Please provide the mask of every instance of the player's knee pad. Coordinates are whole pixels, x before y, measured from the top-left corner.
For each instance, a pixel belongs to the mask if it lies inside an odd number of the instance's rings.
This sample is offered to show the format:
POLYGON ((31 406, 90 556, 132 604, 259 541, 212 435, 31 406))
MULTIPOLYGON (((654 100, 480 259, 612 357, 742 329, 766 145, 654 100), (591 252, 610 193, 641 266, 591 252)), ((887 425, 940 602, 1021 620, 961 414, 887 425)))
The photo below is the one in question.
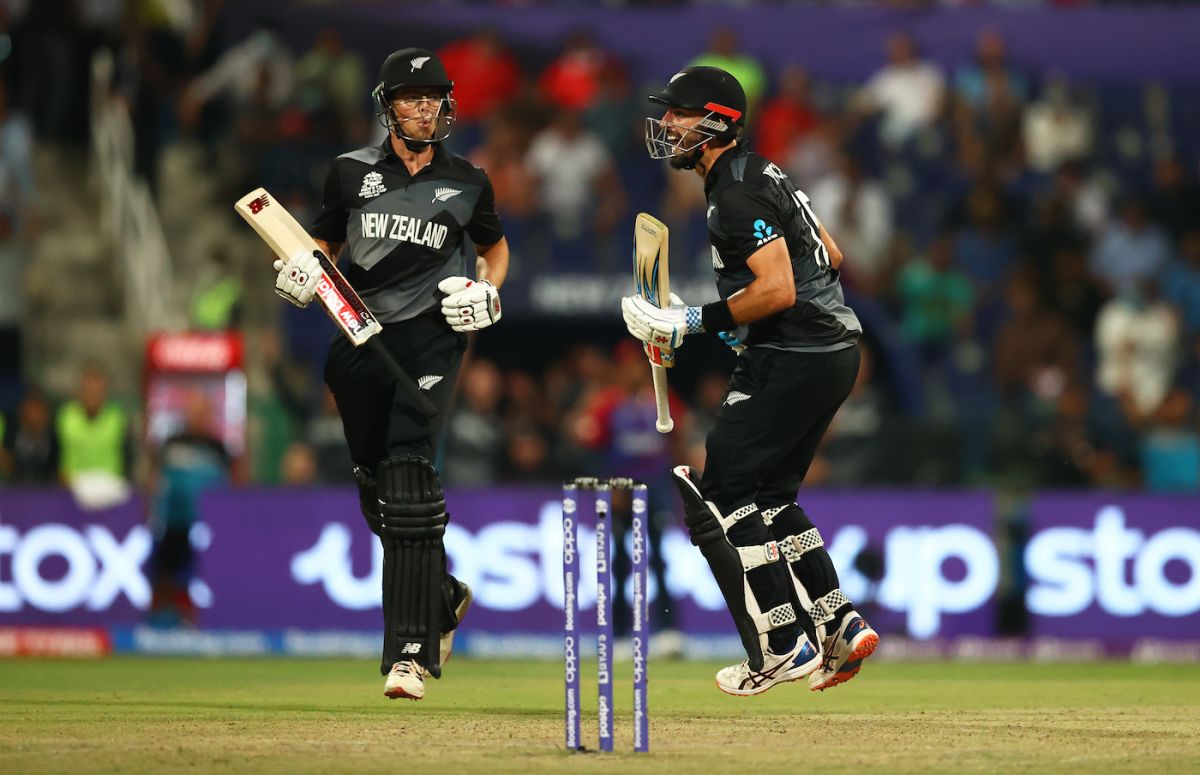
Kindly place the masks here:
POLYGON ((390 457, 381 462, 376 471, 376 486, 381 524, 381 535, 395 540, 441 538, 448 520, 443 492, 437 472, 429 461, 419 456, 390 457))
POLYGON ((379 509, 379 501, 375 479, 370 470, 363 466, 355 466, 353 472, 358 488, 361 512, 371 531, 377 535, 381 535, 383 521, 379 509))

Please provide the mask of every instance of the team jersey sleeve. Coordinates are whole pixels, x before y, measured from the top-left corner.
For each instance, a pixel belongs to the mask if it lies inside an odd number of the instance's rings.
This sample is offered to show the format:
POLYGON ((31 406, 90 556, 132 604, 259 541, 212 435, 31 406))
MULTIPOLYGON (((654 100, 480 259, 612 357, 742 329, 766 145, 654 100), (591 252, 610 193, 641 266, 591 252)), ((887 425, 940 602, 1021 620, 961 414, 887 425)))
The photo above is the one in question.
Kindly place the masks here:
POLYGON ((474 211, 471 219, 467 226, 467 231, 471 239, 476 245, 486 247, 496 244, 505 235, 497 212, 493 187, 489 179, 484 174, 482 189, 476 202, 474 211))
POLYGON ((783 214, 777 200, 769 190, 744 184, 733 184, 721 193, 717 206, 717 214, 720 230, 732 244, 732 258, 744 261, 762 247, 775 240, 783 238, 783 214))
POLYGON ((323 195, 322 208, 310 229, 310 236, 332 243, 345 243, 348 214, 343 201, 338 162, 336 160, 331 166, 326 178, 323 195))

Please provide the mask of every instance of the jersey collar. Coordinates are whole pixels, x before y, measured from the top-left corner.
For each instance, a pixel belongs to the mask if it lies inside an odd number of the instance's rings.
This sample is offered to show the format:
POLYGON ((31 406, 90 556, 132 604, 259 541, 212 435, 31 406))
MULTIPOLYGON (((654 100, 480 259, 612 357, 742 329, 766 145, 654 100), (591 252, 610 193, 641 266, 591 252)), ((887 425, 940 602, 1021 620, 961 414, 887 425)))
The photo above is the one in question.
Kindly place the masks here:
MULTIPOLYGON (((402 171, 405 175, 409 175, 407 168, 391 146, 390 136, 384 138, 380 146, 384 154, 385 160, 392 166, 402 171)), ((429 164, 418 171, 418 175, 441 166, 448 158, 448 153, 440 142, 433 145, 433 156, 429 164)))
POLYGON ((748 153, 748 149, 740 141, 735 147, 721 154, 714 163, 712 168, 705 178, 705 194, 708 195, 716 185, 720 178, 724 175, 735 159, 748 153))

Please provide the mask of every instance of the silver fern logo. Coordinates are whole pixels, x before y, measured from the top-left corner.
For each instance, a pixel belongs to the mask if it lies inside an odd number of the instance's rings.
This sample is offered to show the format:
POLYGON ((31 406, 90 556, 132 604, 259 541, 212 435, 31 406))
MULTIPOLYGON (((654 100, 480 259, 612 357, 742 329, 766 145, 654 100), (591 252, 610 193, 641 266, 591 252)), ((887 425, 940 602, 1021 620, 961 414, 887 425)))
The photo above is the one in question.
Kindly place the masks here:
POLYGON ((723 403, 726 405, 731 406, 739 402, 747 400, 751 398, 750 394, 746 394, 739 391, 731 391, 728 395, 723 403))
POLYGON ((437 375, 428 375, 420 378, 417 381, 419 389, 424 390, 429 390, 435 385, 443 379, 443 376, 437 375))
POLYGON ((411 60, 410 59, 411 71, 409 72, 414 72, 422 68, 431 57, 426 56, 421 57, 417 57, 411 60))
POLYGON ((463 193, 459 190, 447 187, 440 187, 435 189, 434 199, 430 201, 437 202, 444 202, 453 197, 463 193))

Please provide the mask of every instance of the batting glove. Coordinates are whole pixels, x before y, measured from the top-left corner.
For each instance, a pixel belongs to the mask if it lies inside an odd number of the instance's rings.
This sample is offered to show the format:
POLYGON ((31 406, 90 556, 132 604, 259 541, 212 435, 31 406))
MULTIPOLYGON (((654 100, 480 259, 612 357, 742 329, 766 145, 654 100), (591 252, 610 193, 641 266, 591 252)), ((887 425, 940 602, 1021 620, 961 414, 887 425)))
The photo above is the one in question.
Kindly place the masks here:
POLYGON ((274 263, 274 267, 278 273, 275 287, 276 293, 302 309, 311 301, 323 272, 316 256, 309 251, 299 250, 286 262, 278 258, 274 263))
POLYGON ((502 313, 498 289, 486 280, 476 281, 456 275, 441 281, 438 285, 439 290, 447 295, 442 302, 442 312, 451 328, 458 332, 476 331, 490 326, 500 320, 502 313))
POLYGON ((681 303, 675 303, 678 297, 673 297, 671 307, 662 309, 639 296, 631 296, 622 298, 622 314, 630 334, 642 341, 665 350, 674 349, 680 345, 685 335, 703 332, 700 307, 687 307, 681 303))
POLYGON ((737 354, 740 355, 746 348, 739 336, 740 331, 723 331, 718 333, 718 337, 737 354))

